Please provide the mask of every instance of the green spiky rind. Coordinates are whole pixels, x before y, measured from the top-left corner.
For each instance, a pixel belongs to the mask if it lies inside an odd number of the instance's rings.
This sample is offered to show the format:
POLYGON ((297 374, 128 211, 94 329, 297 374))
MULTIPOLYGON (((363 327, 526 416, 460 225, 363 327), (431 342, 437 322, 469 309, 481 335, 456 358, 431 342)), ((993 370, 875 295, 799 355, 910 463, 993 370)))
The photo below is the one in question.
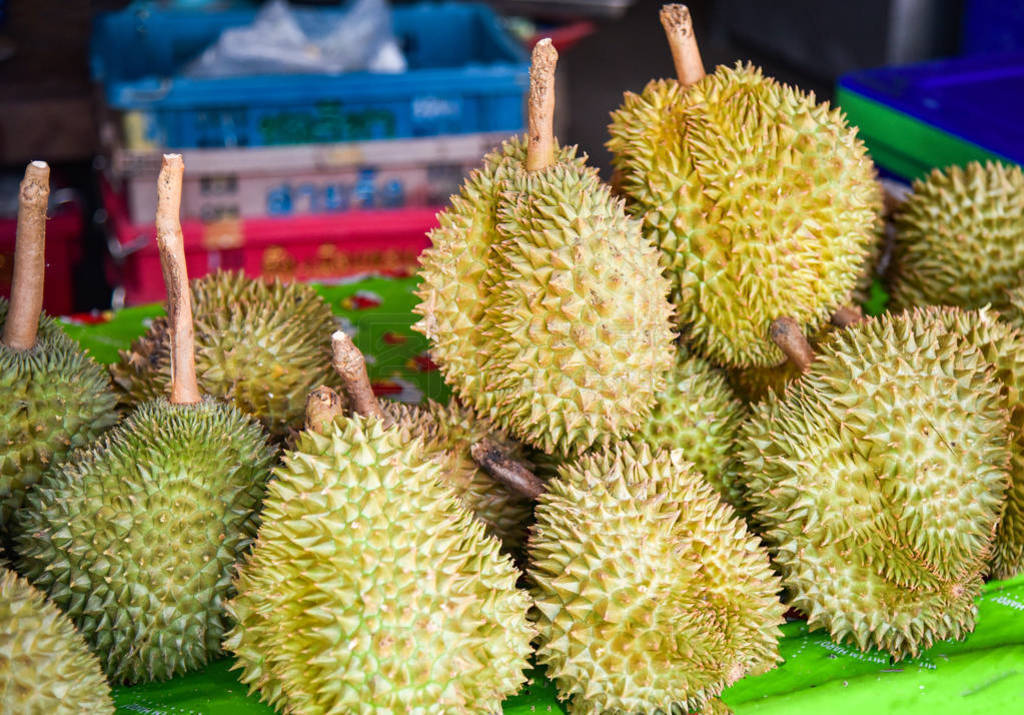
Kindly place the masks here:
MULTIPOLYGON (((307 393, 322 384, 340 388, 340 380, 331 366, 330 336, 337 326, 329 305, 309 285, 247 278, 241 271, 219 271, 191 281, 196 347, 195 359, 198 384, 203 393, 231 401, 245 412, 259 418, 274 435, 283 436, 303 422, 307 393)), ((121 405, 127 407, 170 394, 170 340, 166 318, 161 317, 126 351, 120 351, 120 362, 110 367, 114 385, 121 392, 121 405)))
POLYGON ((726 478, 731 471, 727 467, 733 456, 735 439, 746 412, 744 405, 737 399, 720 371, 698 356, 690 355, 685 348, 679 348, 675 366, 664 389, 657 394, 654 410, 638 432, 629 438, 632 443, 645 442, 655 448, 682 449, 685 456, 729 503, 739 503, 743 494, 732 489, 726 478))
POLYGON ((965 166, 934 170, 925 178, 914 182, 913 191, 896 211, 891 293, 892 306, 898 308, 929 304, 950 305, 976 309, 989 304, 1002 309, 1006 304, 1006 290, 1019 285, 1024 263, 1024 254, 1018 248, 1024 239, 1024 169, 993 162, 971 162, 965 166))
MULTIPOLYGON (((104 371, 47 315, 41 313, 35 346, 28 350, 13 350, 0 343, 0 446, 0 533, 9 531, 14 514, 21 506, 28 488, 61 463, 74 450, 89 444, 116 422, 115 398, 104 371)), ((0 298, 0 331, 6 320, 8 303, 0 298)))
POLYGON ((0 650, 0 700, 4 712, 33 714, 74 715, 85 713, 103 715, 115 713, 109 686, 103 676, 98 659, 91 652, 68 618, 26 581, 10 570, 0 567, 0 640, 4 645, 0 650))
POLYGON ((851 642, 862 650, 876 646, 899 659, 917 654, 939 639, 960 639, 974 628, 976 609, 973 599, 980 591, 1008 483, 1008 420, 994 373, 980 351, 927 315, 907 314, 870 320, 837 333, 823 347, 805 377, 791 384, 782 397, 773 395, 752 408, 752 416, 741 430, 741 457, 744 464, 748 503, 796 608, 807 615, 809 628, 826 628, 834 640, 851 642))
POLYGON ((881 198, 875 171, 863 145, 841 111, 763 75, 751 65, 723 66, 683 91, 675 80, 651 81, 640 95, 626 92, 622 106, 613 114, 608 145, 633 213, 644 220, 645 231, 662 250, 662 264, 670 280, 679 324, 699 352, 719 365, 737 367, 779 365, 786 358, 768 337, 771 320, 784 315, 794 318, 810 335, 819 332, 836 308, 847 303, 861 275, 875 235, 881 198))
POLYGON ((275 454, 260 423, 231 406, 208 398, 194 405, 172 405, 162 398, 139 406, 98 444, 41 481, 29 494, 18 525, 17 549, 22 571, 70 617, 101 661, 111 682, 124 683, 164 679, 199 667, 221 652, 220 641, 228 626, 223 603, 231 594, 231 575, 236 561, 255 537, 259 505, 275 454))
POLYGON ((274 707, 296 713, 447 712, 492 713, 524 683, 534 630, 526 619, 529 595, 515 588, 517 571, 498 543, 458 500, 442 476, 440 465, 425 452, 422 441, 359 415, 330 422, 323 434, 303 432, 293 452, 287 453, 269 488, 258 543, 237 576, 238 595, 228 606, 237 623, 224 645, 237 656, 242 680, 274 707))
POLYGON ((939 308, 932 307, 921 310, 923 319, 940 319, 947 330, 963 336, 967 342, 980 350, 985 360, 995 368, 995 375, 1000 384, 1004 407, 1010 415, 1011 462, 1010 469, 1011 484, 1006 494, 1006 506, 996 537, 990 564, 990 575, 997 579, 1011 578, 1024 571, 1024 336, 1018 330, 998 319, 995 313, 986 308, 977 311, 948 307, 939 308))
POLYGON ((657 250, 641 235, 640 224, 626 216, 621 199, 614 199, 594 170, 559 164, 534 172, 518 171, 509 182, 509 199, 498 206, 498 232, 506 239, 495 247, 500 280, 484 316, 481 330, 492 346, 485 369, 493 365, 487 409, 499 425, 506 426, 513 435, 547 452, 576 454, 600 440, 627 437, 647 419, 674 360, 671 305, 667 302, 668 284, 660 273, 657 250))
POLYGON ((582 457, 564 467, 537 504, 537 519, 529 543, 540 632, 539 663, 546 666, 563 699, 571 699, 573 713, 690 712, 699 708, 745 674, 767 671, 779 660, 777 646, 784 609, 778 599, 779 581, 771 572, 767 555, 734 512, 688 464, 681 450, 652 452, 649 446, 620 443, 582 457))
POLYGON ((382 402, 385 411, 400 429, 409 429, 411 435, 422 439, 428 453, 437 455, 443 466, 443 474, 460 499, 484 524, 488 532, 500 540, 507 551, 513 551, 522 547, 526 536, 526 528, 533 511, 533 502, 514 493, 491 477, 475 463, 470 452, 471 446, 486 437, 500 446, 514 459, 530 466, 524 448, 486 420, 475 415, 472 410, 459 404, 454 399, 445 405, 429 400, 424 407, 392 402, 382 402))

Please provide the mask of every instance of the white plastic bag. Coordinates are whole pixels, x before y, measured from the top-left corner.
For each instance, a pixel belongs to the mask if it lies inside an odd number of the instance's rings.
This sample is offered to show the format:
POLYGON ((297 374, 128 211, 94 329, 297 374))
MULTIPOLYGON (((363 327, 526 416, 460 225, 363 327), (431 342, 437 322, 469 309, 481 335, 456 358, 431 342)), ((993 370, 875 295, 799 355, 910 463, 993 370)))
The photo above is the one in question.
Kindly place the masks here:
POLYGON ((293 8, 284 0, 272 0, 261 8, 250 25, 226 29, 218 40, 185 68, 183 75, 193 77, 228 77, 263 74, 297 74, 301 73, 334 74, 358 71, 385 72, 405 72, 406 63, 392 30, 390 8, 385 0, 353 0, 344 14, 328 14, 316 9, 293 8))

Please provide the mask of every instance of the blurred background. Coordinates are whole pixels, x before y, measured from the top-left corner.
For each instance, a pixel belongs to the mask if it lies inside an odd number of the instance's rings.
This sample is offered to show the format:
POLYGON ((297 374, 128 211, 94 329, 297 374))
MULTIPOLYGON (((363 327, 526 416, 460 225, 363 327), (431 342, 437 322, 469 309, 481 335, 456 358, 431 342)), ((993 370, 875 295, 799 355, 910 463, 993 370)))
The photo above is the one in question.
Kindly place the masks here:
MULTIPOLYGON (((650 79, 673 76, 671 57, 657 16, 661 2, 649 0, 497 0, 491 3, 366 0, 258 3, 237 1, 0 0, 0 295, 9 288, 18 181, 27 160, 46 159, 54 168, 48 239, 47 310, 67 314, 160 300, 163 290, 151 226, 160 153, 183 151, 187 169, 182 211, 191 276, 222 267, 273 276, 332 282, 368 272, 412 271, 437 211, 490 147, 523 127, 528 49, 539 37, 551 37, 559 51, 556 132, 563 143, 577 143, 608 179, 607 122, 625 91, 639 92, 650 79)), ((706 67, 750 59, 771 75, 841 105, 858 125, 884 173, 907 180, 940 159, 966 151, 1014 159, 1012 146, 1023 146, 1024 0, 822 0, 697 0, 689 3, 706 67), (941 126, 958 112, 968 118, 953 128, 941 126)))

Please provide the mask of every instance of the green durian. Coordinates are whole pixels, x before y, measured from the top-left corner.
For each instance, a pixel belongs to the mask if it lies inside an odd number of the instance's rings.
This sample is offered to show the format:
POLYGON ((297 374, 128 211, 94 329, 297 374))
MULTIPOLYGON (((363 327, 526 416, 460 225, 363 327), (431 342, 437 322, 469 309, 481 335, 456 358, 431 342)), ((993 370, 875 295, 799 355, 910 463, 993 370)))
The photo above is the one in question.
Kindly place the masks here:
MULTIPOLYGON (((779 83, 748 63, 720 67, 705 77, 701 68, 683 84, 674 79, 652 80, 639 95, 628 91, 620 108, 613 112, 608 145, 632 214, 643 221, 645 232, 661 250, 661 264, 669 279, 679 327, 696 351, 718 365, 730 367, 774 366, 786 358, 768 335, 773 320, 792 317, 808 336, 818 333, 836 309, 849 301, 876 241, 881 195, 871 160, 841 111, 816 102, 813 96, 779 83)), ((684 39, 693 43, 692 27, 686 15, 684 39)))
POLYGON ((928 304, 951 305, 974 309, 990 304, 999 310, 1008 306, 1006 291, 1022 284, 1021 275, 1024 270, 1024 252, 1018 249, 1024 240, 1024 169, 993 162, 970 162, 964 167, 953 166, 943 170, 935 169, 926 178, 915 181, 912 192, 896 210, 894 253, 890 287, 892 306, 899 308, 928 304))
MULTIPOLYGON (((530 154, 525 142, 513 137, 485 158, 483 168, 473 173, 439 218, 441 226, 430 234, 433 246, 422 254, 417 313, 424 317, 414 328, 430 338, 432 355, 459 399, 517 438, 546 452, 579 453, 604 435, 621 438, 635 430, 649 414, 674 357, 667 283, 660 273, 656 249, 641 235, 639 223, 627 218, 622 204, 570 148, 555 148, 541 169, 527 170, 530 154)), ((534 61, 545 45, 539 42, 534 61)))
POLYGON ((16 546, 22 572, 69 616, 100 660, 109 679, 116 684, 165 679, 201 666, 221 653, 221 639, 228 626, 223 603, 232 595, 231 578, 236 562, 255 536, 259 506, 276 452, 261 424, 232 405, 199 396, 192 360, 189 295, 178 213, 183 166, 179 155, 165 155, 158 183, 160 207, 157 222, 157 238, 168 286, 173 360, 171 401, 161 397, 142 403, 94 446, 43 478, 28 495, 19 519, 16 546))
POLYGON ((10 570, 0 567, 0 651, 0 708, 6 713, 29 715, 112 715, 114 710, 109 687, 104 678, 98 661, 66 616, 26 581, 10 570))
POLYGON ((59 324, 42 311, 43 284, 45 269, 45 215, 49 191, 49 168, 44 162, 31 162, 20 186, 17 235, 12 286, 12 305, 0 298, 0 392, 3 396, 0 408, 0 537, 6 537, 13 517, 22 504, 26 490, 78 448, 88 444, 116 422, 115 400, 104 371, 60 329, 59 324))
POLYGON ((513 551, 522 547, 526 534, 526 527, 533 514, 533 502, 513 492, 490 476, 475 462, 469 451, 472 445, 486 438, 500 446, 510 457, 530 467, 525 449, 491 424, 454 400, 445 405, 429 400, 424 407, 392 402, 382 402, 382 407, 400 429, 408 430, 411 436, 422 439, 424 452, 436 456, 440 460, 445 481, 452 487, 462 503, 485 525, 488 533, 498 538, 506 549, 513 551))
POLYGON ((380 419, 338 416, 324 425, 322 434, 311 430, 301 433, 269 485, 258 541, 236 578, 238 595, 227 606, 236 623, 224 646, 236 655, 242 681, 274 707, 295 714, 402 712, 443 713, 496 713, 503 699, 517 691, 525 679, 534 631, 527 619, 528 593, 516 589, 517 571, 498 543, 460 502, 422 441, 398 427, 386 428, 380 419))
POLYGON ((780 660, 777 647, 784 612, 778 596, 781 586, 770 568, 768 556, 743 523, 686 461, 682 450, 652 452, 649 446, 619 443, 566 464, 537 503, 535 524, 528 544, 540 635, 537 657, 574 713, 682 713, 702 709, 726 687, 744 676, 768 671, 780 660))
POLYGON ((933 316, 906 314, 870 320, 838 332, 824 346, 808 372, 781 396, 772 395, 752 408, 752 415, 741 430, 743 477, 754 522, 769 546, 793 607, 807 615, 810 629, 826 628, 834 640, 888 651, 895 659, 914 656, 940 639, 961 639, 974 628, 976 609, 973 598, 980 592, 1009 481, 1008 420, 997 380, 983 354, 933 316))
MULTIPOLYGON (((200 389, 206 394, 231 401, 243 411, 260 419, 275 436, 284 437, 290 429, 302 427, 306 395, 320 384, 338 385, 331 367, 329 336, 337 326, 329 305, 308 285, 249 278, 240 272, 218 271, 191 281, 196 347, 196 366, 200 389)), ((170 375, 170 339, 167 318, 156 318, 146 333, 120 354, 120 362, 111 366, 112 381, 120 394, 122 406, 129 407, 168 394, 170 375)))

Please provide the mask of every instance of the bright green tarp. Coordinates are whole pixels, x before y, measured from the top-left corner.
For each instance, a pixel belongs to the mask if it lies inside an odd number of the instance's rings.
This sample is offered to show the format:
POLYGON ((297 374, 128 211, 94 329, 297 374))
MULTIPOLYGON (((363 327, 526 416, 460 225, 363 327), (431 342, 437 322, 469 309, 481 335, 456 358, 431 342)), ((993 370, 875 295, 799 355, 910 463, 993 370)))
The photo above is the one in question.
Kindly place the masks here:
MULTIPOLYGON (((1011 715, 1024 712, 1024 576, 1013 580, 988 584, 979 600, 978 628, 967 640, 957 643, 941 642, 919 658, 892 665, 886 655, 875 652, 863 653, 831 643, 821 632, 809 633, 802 621, 786 624, 780 650, 785 663, 765 675, 740 681, 723 695, 738 715, 836 715, 847 712, 862 715, 941 715, 945 713, 1011 715)), ((403 399, 422 395, 446 400, 448 393, 439 374, 424 361, 425 339, 412 331, 413 279, 372 278, 353 283, 318 288, 341 319, 359 328, 354 341, 370 358, 369 373, 375 382, 401 392, 403 399)), ((273 712, 245 693, 225 658, 203 670, 168 682, 115 689, 118 713, 241 715, 273 712)), ((66 329, 102 362, 115 361, 118 351, 144 330, 146 320, 163 312, 157 306, 121 310, 107 322, 93 325, 69 324, 66 329)), ((505 714, 516 715, 562 711, 550 683, 537 673, 528 688, 505 703, 505 714)))

